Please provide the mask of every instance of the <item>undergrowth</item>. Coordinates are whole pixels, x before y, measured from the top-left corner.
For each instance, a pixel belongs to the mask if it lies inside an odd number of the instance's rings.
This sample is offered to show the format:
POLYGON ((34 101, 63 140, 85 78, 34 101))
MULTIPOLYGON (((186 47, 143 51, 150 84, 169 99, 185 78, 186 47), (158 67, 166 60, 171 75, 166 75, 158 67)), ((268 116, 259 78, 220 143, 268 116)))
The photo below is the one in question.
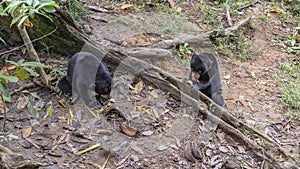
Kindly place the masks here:
POLYGON ((231 35, 223 37, 213 37, 213 42, 214 46, 218 53, 221 53, 227 56, 232 57, 236 57, 242 59, 240 60, 244 60, 252 58, 253 52, 251 51, 251 47, 249 43, 248 44, 248 40, 245 36, 243 32, 239 31, 235 33, 237 34, 235 35, 231 35))
POLYGON ((287 62, 279 64, 278 68, 282 70, 283 74, 277 77, 277 78, 282 86, 281 92, 282 94, 284 104, 288 110, 286 115, 288 116, 295 117, 300 117, 300 61, 292 63, 287 62))
POLYGON ((85 20, 89 18, 89 14, 83 3, 78 0, 69 0, 67 1, 66 1, 61 5, 62 9, 66 10, 73 18, 74 20, 79 21, 85 20))

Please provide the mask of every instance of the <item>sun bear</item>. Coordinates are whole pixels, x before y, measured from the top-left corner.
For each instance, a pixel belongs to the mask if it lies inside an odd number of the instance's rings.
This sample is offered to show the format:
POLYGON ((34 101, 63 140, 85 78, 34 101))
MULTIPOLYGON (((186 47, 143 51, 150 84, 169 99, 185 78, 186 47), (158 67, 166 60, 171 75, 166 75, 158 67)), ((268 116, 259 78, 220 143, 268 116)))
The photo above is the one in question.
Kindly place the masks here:
POLYGON ((100 61, 99 58, 92 54, 87 52, 79 52, 72 56, 69 62, 67 71, 67 75, 62 78, 58 83, 59 89, 64 93, 71 96, 73 104, 79 97, 82 97, 88 107, 95 108, 99 108, 99 104, 98 104, 97 100, 101 100, 101 95, 109 94, 111 92, 112 76, 105 64, 100 61))
POLYGON ((216 103, 221 106, 224 106, 225 103, 222 96, 222 87, 220 78, 219 74, 218 65, 216 58, 210 53, 202 53, 198 55, 194 53, 192 56, 190 64, 191 70, 189 79, 194 83, 194 89, 201 92, 210 98, 216 103))

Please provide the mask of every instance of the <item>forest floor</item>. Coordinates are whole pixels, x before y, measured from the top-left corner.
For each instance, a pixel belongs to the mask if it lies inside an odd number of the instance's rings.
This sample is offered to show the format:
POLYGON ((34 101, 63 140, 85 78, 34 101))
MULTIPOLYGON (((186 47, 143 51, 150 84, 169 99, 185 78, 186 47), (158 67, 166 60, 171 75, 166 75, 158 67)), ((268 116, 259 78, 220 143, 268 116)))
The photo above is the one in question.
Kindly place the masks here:
MULTIPOLYGON (((123 113, 128 113, 133 122, 125 121, 123 117, 112 112, 102 113, 100 120, 78 106, 64 107, 62 103, 67 99, 53 90, 46 89, 38 86, 20 91, 15 90, 30 83, 32 79, 20 82, 12 86, 12 102, 7 104, 8 109, 6 127, 1 144, 20 154, 26 159, 38 162, 46 168, 100 168, 100 164, 108 168, 240 168, 275 168, 263 159, 257 157, 251 149, 225 133, 217 127, 217 123, 210 122, 207 118, 194 113, 192 108, 181 103, 174 99, 154 85, 145 83, 140 78, 129 74, 114 77, 115 83, 124 87, 114 88, 111 95, 115 100, 112 104, 119 106, 123 113), (82 155, 75 155, 79 151, 101 142, 101 146, 82 155), (39 117, 35 117, 28 109, 28 97, 34 107, 38 111, 39 117), (113 128, 112 134, 103 135, 95 133, 100 129, 113 128), (47 107, 53 107, 53 113, 51 117, 47 116, 47 107)), ((297 161, 288 161, 300 166, 300 129, 299 110, 289 110, 283 100, 281 77, 285 73, 278 67, 287 63, 299 63, 299 56, 295 55, 286 44, 295 31, 294 26, 287 21, 295 18, 283 17, 280 4, 262 1, 255 3, 239 10, 240 14, 231 16, 234 23, 247 16, 251 16, 251 20, 247 25, 240 28, 236 33, 235 43, 230 38, 226 40, 212 39, 212 52, 216 52, 223 86, 223 96, 226 102, 226 108, 232 112, 238 118, 277 141, 287 153, 297 161), (228 51, 230 45, 236 49, 235 53, 228 51), (248 47, 251 54, 245 52, 241 47, 248 47)), ((199 2, 193 1, 186 2, 175 1, 176 6, 172 10, 167 3, 136 2, 130 5, 116 1, 91 1, 86 4, 90 14, 90 18, 82 23, 82 28, 88 35, 92 39, 107 47, 127 52, 140 47, 148 47, 160 41, 171 37, 178 32, 201 32, 219 28, 216 22, 220 22, 225 27, 227 23, 226 11, 221 11, 208 5, 199 7, 199 2), (213 12, 208 15, 204 12, 213 12)), ((183 54, 170 60, 153 61, 160 68, 183 80, 188 77, 189 69, 185 60, 189 60, 190 56, 186 54, 188 47, 183 47, 183 54)), ((68 58, 56 55, 47 60, 47 52, 39 52, 44 62, 48 65, 56 65, 56 74, 66 70, 68 58)), ((270 151, 279 162, 284 163, 286 158, 281 157, 269 143, 244 131, 244 134, 268 151, 270 151)), ((9 56, 10 60, 18 61, 22 57, 19 52, 15 52, 9 56)))

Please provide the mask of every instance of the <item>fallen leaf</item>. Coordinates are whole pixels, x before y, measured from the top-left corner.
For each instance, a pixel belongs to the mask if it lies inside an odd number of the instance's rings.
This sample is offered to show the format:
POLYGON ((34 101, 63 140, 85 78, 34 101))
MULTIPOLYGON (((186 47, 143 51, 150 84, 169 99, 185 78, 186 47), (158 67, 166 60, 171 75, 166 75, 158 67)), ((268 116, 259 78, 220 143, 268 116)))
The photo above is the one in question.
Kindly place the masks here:
POLYGON ((156 90, 152 90, 151 93, 151 94, 153 97, 153 98, 157 99, 158 97, 158 92, 157 94, 156 90))
MULTIPOLYGON (((0 114, 3 114, 4 112, 4 105, 5 105, 1 99, 0 102, 0 114)), ((9 110, 7 106, 5 106, 5 112, 8 112, 9 110)))
POLYGON ((25 97, 20 97, 17 101, 17 106, 15 107, 19 110, 20 110, 24 109, 27 105, 28 103, 28 99, 25 97))
POLYGON ((148 86, 148 90, 151 91, 155 88, 151 86, 148 86))
POLYGON ((148 109, 143 110, 147 113, 147 115, 151 116, 150 115, 152 114, 150 110, 148 109))
POLYGON ((67 106, 67 104, 65 100, 64 99, 60 99, 62 100, 59 100, 59 102, 65 109, 67 106))
POLYGON ((172 0, 167 0, 171 8, 174 8, 175 6, 175 2, 172 0))
POLYGON ((199 160, 203 159, 202 158, 202 157, 199 152, 197 148, 197 147, 196 143, 192 142, 191 145, 191 150, 193 157, 199 160))
POLYGON ((7 67, 3 67, 0 73, 0 75, 9 75, 8 70, 8 68, 7 67))
POLYGON ((95 133, 100 134, 107 135, 111 135, 112 133, 113 132, 109 129, 100 129, 95 133))
POLYGON ((144 84, 143 85, 143 81, 139 81, 136 85, 134 89, 135 94, 137 94, 141 92, 143 88, 144 84))
POLYGON ((133 137, 131 136, 136 136, 138 131, 137 129, 131 126, 130 126, 126 123, 121 123, 120 126, 122 132, 127 135, 133 137))
POLYGON ((192 156, 192 151, 189 143, 187 143, 184 150, 184 157, 189 161, 195 163, 195 159, 193 155, 192 156))
POLYGON ((121 8, 123 10, 133 7, 133 5, 129 4, 124 4, 126 5, 122 5, 121 8))
POLYGON ((224 146, 220 146, 219 149, 221 152, 226 153, 228 152, 228 149, 224 146))
POLYGON ((224 75, 224 79, 228 80, 229 79, 232 77, 230 75, 226 75, 225 77, 224 75))
POLYGON ((30 136, 32 129, 32 127, 29 127, 23 130, 22 131, 22 137, 24 138, 28 138, 30 136))
POLYGON ((43 99, 39 99, 34 106, 35 109, 40 110, 45 106, 45 103, 43 99))
POLYGON ((149 136, 153 134, 155 132, 151 130, 146 131, 142 132, 142 135, 147 136, 149 136))
POLYGON ((163 151, 169 148, 169 146, 167 145, 161 145, 157 147, 158 152, 159 151, 163 151))
POLYGON ((142 155, 144 154, 144 153, 141 148, 140 148, 136 145, 135 144, 131 146, 131 150, 132 149, 142 155))
POLYGON ((7 70, 14 70, 18 67, 15 65, 11 65, 7 67, 7 70))

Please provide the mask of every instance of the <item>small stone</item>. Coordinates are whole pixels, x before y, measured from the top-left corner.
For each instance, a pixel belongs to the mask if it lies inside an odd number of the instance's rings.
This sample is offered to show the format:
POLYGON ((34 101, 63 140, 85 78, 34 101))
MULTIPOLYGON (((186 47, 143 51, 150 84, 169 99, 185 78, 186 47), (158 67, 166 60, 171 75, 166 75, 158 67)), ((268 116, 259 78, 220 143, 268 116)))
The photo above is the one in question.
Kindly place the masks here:
POLYGON ((92 34, 92 31, 89 25, 84 25, 83 28, 84 32, 88 34, 92 34))
POLYGON ((17 142, 21 145, 23 145, 21 146, 27 149, 31 148, 31 143, 26 140, 22 139, 17 142))

